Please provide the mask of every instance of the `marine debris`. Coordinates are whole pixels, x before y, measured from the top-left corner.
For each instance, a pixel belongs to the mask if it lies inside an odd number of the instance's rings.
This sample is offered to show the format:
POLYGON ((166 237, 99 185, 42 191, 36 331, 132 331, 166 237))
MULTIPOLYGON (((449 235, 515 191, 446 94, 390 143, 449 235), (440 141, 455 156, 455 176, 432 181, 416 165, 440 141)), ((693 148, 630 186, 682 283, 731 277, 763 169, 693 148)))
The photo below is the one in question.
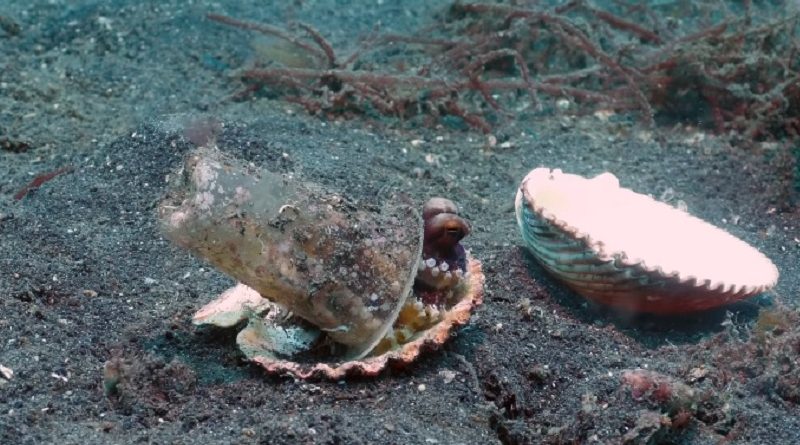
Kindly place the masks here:
POLYGON ((50 181, 63 174, 68 173, 75 169, 71 166, 66 166, 47 172, 38 175, 25 186, 22 188, 13 196, 14 200, 19 201, 26 197, 31 192, 37 189, 47 182, 50 181))

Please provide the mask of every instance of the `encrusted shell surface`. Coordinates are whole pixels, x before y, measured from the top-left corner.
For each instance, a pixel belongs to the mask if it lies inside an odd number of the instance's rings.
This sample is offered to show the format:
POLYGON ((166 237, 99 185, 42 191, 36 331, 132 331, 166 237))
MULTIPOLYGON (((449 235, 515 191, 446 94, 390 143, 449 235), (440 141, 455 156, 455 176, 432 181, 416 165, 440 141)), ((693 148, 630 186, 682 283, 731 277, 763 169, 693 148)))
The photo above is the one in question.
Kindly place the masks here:
POLYGON ((525 244, 544 268, 579 294, 606 305, 630 311, 671 314, 705 310, 748 298, 772 288, 778 281, 778 270, 770 260, 756 249, 725 231, 687 213, 652 198, 621 187, 615 175, 605 173, 590 179, 545 168, 537 168, 528 174, 522 182, 516 197, 517 221, 525 244))
POLYGON ((308 321, 348 349, 346 356, 352 358, 363 357, 380 341, 389 329, 411 291, 422 249, 422 224, 419 214, 413 207, 388 200, 381 209, 357 209, 338 195, 324 192, 321 187, 287 176, 251 167, 225 156, 217 149, 203 147, 189 155, 182 170, 172 178, 167 197, 159 208, 163 232, 175 243, 191 251, 293 314, 308 321))

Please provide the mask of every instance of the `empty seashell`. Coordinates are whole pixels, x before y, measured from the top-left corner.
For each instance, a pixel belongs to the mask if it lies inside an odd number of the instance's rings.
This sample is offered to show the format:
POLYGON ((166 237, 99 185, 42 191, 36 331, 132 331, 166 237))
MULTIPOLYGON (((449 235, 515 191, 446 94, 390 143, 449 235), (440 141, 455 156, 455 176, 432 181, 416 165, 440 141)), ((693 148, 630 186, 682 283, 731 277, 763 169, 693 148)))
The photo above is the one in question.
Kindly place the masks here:
POLYGON ((442 208, 435 199, 422 212, 430 215, 432 205, 439 209, 423 221, 412 206, 388 198, 382 208, 360 208, 321 187, 291 177, 249 167, 212 148, 201 148, 189 155, 181 172, 174 177, 166 197, 159 210, 165 236, 242 282, 196 313, 194 323, 230 327, 245 319, 250 321, 236 339, 242 352, 271 372, 289 372, 301 377, 322 376, 337 378, 352 373, 376 375, 391 359, 405 364, 417 356, 423 346, 433 347, 444 341, 453 327, 467 322, 471 309, 482 300, 482 276, 479 262, 471 258, 458 242, 469 232, 469 225, 453 212, 455 206, 442 208), (417 271, 424 264, 433 264, 428 270, 440 271, 442 261, 451 269, 474 272, 474 278, 445 281, 417 271), (417 304, 439 307, 444 310, 409 310, 417 304))
POLYGON ((557 278, 578 293, 597 302, 625 310, 663 314, 683 313, 708 309, 748 298, 772 288, 778 280, 778 270, 770 260, 756 249, 725 231, 673 207, 619 186, 617 178, 609 172, 590 179, 545 168, 537 168, 529 173, 522 182, 516 197, 516 216, 524 242, 540 264, 557 278))

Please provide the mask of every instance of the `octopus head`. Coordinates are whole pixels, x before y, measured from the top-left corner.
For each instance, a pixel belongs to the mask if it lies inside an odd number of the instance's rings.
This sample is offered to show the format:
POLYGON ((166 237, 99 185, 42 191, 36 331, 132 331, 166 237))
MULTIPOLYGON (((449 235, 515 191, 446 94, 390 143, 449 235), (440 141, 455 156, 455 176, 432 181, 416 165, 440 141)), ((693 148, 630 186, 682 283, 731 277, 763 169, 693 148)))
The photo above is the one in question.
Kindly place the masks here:
POLYGON ((459 284, 464 278, 466 271, 466 253, 460 242, 470 231, 470 227, 466 220, 459 216, 457 206, 452 201, 439 197, 429 199, 423 208, 424 233, 423 254, 416 279, 416 288, 423 293, 447 290, 459 284))

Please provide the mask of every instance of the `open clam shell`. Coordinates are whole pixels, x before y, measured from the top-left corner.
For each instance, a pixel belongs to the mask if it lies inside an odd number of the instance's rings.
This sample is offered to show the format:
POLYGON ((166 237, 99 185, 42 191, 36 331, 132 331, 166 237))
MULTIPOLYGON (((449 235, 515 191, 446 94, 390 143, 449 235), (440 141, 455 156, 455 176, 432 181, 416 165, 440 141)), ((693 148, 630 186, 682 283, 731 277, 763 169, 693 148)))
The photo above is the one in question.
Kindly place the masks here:
POLYGON ((620 186, 616 177, 608 172, 590 179, 545 168, 537 168, 529 173, 522 182, 516 197, 517 221, 525 244, 543 267, 558 279, 578 293, 599 303, 630 311, 664 314, 675 314, 709 309, 748 298, 772 288, 777 282, 779 273, 774 264, 755 248, 725 231, 685 212, 620 186))
POLYGON ((182 170, 172 178, 167 197, 159 209, 162 228, 168 238, 245 284, 287 311, 305 320, 348 349, 344 356, 350 358, 362 358, 383 338, 392 325, 412 288, 422 247, 422 224, 419 214, 410 206, 390 200, 380 209, 357 209, 338 195, 326 192, 319 186, 265 170, 257 169, 225 156, 218 149, 203 147, 189 154, 182 170))
MULTIPOLYGON (((399 344, 389 344, 396 342, 397 332, 388 332, 377 347, 362 359, 347 359, 313 352, 322 333, 313 326, 293 317, 285 317, 285 312, 259 295, 256 291, 241 283, 229 289, 197 312, 193 320, 194 324, 228 327, 247 320, 247 325, 237 336, 237 344, 244 355, 250 360, 258 364, 269 373, 281 375, 287 374, 304 379, 325 379, 336 380, 352 376, 376 376, 388 366, 401 367, 411 364, 424 351, 437 349, 449 339, 454 329, 467 323, 473 309, 482 303, 484 282, 481 263, 467 253, 467 271, 465 280, 452 290, 448 302, 436 309, 436 317, 421 327, 415 326, 409 337, 399 344)), ((403 309, 413 309, 414 303, 407 302, 403 309)), ((403 329, 398 319, 393 327, 397 330, 403 329)), ((406 320, 407 325, 415 322, 406 320)))
POLYGON ((286 323, 274 316, 251 318, 246 328, 237 335, 237 344, 248 359, 258 364, 271 374, 287 374, 304 379, 325 379, 336 380, 352 376, 376 376, 388 366, 396 368, 411 364, 423 352, 437 349, 449 339, 454 329, 467 323, 474 308, 482 303, 484 279, 480 262, 470 256, 468 260, 468 272, 466 280, 458 289, 452 304, 442 307, 435 322, 415 332, 401 344, 384 351, 373 351, 365 357, 357 360, 351 359, 323 361, 316 361, 308 350, 315 340, 313 329, 304 328, 291 323, 286 323))

